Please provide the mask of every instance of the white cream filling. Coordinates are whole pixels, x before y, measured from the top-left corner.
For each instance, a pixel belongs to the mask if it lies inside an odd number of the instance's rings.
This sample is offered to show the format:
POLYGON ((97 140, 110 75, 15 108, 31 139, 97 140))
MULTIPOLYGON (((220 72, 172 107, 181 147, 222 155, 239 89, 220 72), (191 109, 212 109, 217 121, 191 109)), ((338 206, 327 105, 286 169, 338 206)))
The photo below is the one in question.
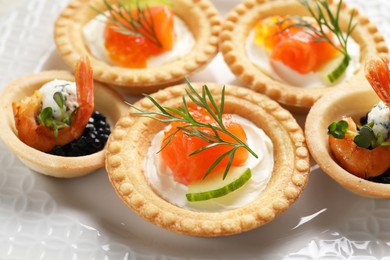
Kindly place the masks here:
POLYGON ((386 106, 386 104, 382 101, 379 102, 379 103, 374 106, 368 114, 367 122, 369 123, 373 123, 374 124, 372 128, 373 131, 377 136, 379 132, 385 140, 389 137, 390 125, 390 108, 386 106))
POLYGON ((57 79, 44 84, 39 90, 42 94, 42 110, 50 106, 53 110, 53 118, 59 121, 62 119, 61 111, 58 105, 55 101, 53 97, 56 92, 60 92, 62 95, 65 101, 64 103, 66 107, 66 114, 71 114, 78 106, 76 88, 76 83, 64 80, 57 80, 57 79))
MULTIPOLYGON (((278 81, 295 86, 307 88, 318 88, 324 86, 326 83, 321 79, 325 76, 317 72, 310 72, 306 74, 302 74, 292 69, 284 64, 280 61, 270 59, 270 54, 260 45, 254 44, 255 29, 252 29, 246 41, 246 51, 250 61, 258 67, 265 73, 272 78, 278 81)), ((350 37, 348 40, 347 50, 351 58, 351 59, 345 73, 337 82, 338 83, 344 82, 351 78, 355 72, 360 68, 360 46, 350 37)))
MULTIPOLYGON (((176 35, 176 40, 172 50, 163 53, 149 58, 147 67, 157 67, 162 65, 165 63, 173 61, 179 58, 184 56, 189 53, 195 44, 195 40, 192 34, 184 22, 178 17, 174 15, 174 27, 176 35)), ((111 65, 114 65, 110 59, 106 51, 104 38, 105 24, 107 19, 102 13, 93 19, 89 22, 83 27, 83 36, 86 44, 90 51, 95 57, 104 62, 111 65)))
POLYGON ((230 193, 225 196, 205 201, 197 202, 188 202, 185 195, 188 191, 188 187, 175 181, 171 171, 167 166, 165 166, 158 151, 160 150, 162 140, 165 132, 161 131, 153 138, 144 162, 145 175, 149 183, 158 194, 167 201, 180 207, 196 211, 218 212, 242 207, 257 199, 265 188, 272 175, 274 163, 273 152, 273 145, 271 140, 263 131, 248 120, 237 115, 233 115, 237 122, 241 124, 245 131, 247 136, 247 143, 254 151, 258 156, 257 160, 254 156, 250 155, 248 159, 242 167, 246 167, 252 169, 252 177, 245 185, 235 191, 230 193))

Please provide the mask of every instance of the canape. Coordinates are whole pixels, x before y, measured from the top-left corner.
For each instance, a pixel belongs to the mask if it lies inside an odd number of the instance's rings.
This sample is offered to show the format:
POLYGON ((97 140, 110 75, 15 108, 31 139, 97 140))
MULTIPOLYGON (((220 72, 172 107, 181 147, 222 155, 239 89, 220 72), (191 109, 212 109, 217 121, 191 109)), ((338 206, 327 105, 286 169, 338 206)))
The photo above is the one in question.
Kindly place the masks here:
POLYGON ((205 85, 187 83, 189 86, 179 85, 165 89, 146 97, 133 105, 126 115, 119 120, 107 144, 106 168, 111 182, 117 194, 123 202, 141 216, 156 225, 174 232, 197 236, 218 236, 235 234, 256 228, 269 222, 286 210, 300 195, 307 182, 310 168, 309 157, 302 131, 292 115, 267 97, 245 88, 234 86, 223 86, 213 83, 205 85), (244 129, 244 138, 237 138, 243 134, 236 122, 244 129), (261 167, 249 166, 252 160, 261 167), (228 146, 224 141, 231 140, 228 136, 234 139, 228 146), (237 153, 231 157, 233 149, 237 149, 237 153), (182 117, 193 122, 189 125, 182 117), (234 128, 234 132, 228 133, 230 128, 234 128))
POLYGON ((74 67, 79 56, 88 56, 94 69, 94 76, 96 80, 110 84, 123 91, 130 94, 150 93, 164 86, 171 85, 207 65, 218 52, 218 38, 221 22, 217 11, 209 0, 192 1, 179 0, 175 1, 130 1, 126 2, 101 0, 88 1, 84 0, 74 0, 65 9, 56 20, 54 35, 58 52, 68 65, 74 67), (157 54, 152 53, 149 60, 141 62, 134 62, 135 59, 143 59, 141 56, 157 48, 157 54), (176 53, 171 58, 170 53, 176 53), (151 58, 155 58, 152 63, 151 58))
MULTIPOLYGON (((66 113, 71 110, 68 101, 71 97, 57 90, 55 95, 63 101, 64 113, 65 117, 64 123, 56 124, 52 113, 55 109, 49 108, 50 111, 42 109, 42 101, 38 103, 38 108, 27 115, 26 111, 31 108, 31 101, 35 102, 36 96, 43 96, 42 100, 48 96, 42 92, 50 93, 50 89, 59 84, 63 87, 69 87, 76 79, 70 72, 53 70, 27 75, 16 80, 7 85, 0 95, 1 110, 0 123, 0 135, 5 143, 19 158, 24 164, 33 170, 42 174, 56 177, 69 178, 85 175, 104 166, 104 146, 110 130, 108 124, 113 127, 127 107, 122 96, 109 88, 99 83, 94 82, 94 90, 88 100, 94 100, 91 108, 91 118, 86 113, 85 124, 76 134, 72 124, 76 119, 75 113, 66 113), (75 135, 82 136, 71 143, 75 144, 71 146, 59 142, 70 137, 64 137, 63 132, 69 130, 75 135), (76 150, 81 147, 87 148, 88 151, 76 150), (69 125, 65 125, 67 119, 69 125), (90 136, 95 134, 100 136, 90 136)), ((78 104, 78 112, 85 109, 84 105, 78 104)), ((50 103, 62 102, 54 100, 50 103)))
POLYGON ((389 130, 390 121, 388 104, 389 99, 388 88, 390 81, 388 65, 384 60, 377 58, 368 60, 366 67, 367 78, 375 91, 362 82, 359 86, 355 85, 350 88, 336 91, 323 97, 313 106, 308 115, 305 127, 305 131, 309 149, 313 157, 322 170, 344 187, 359 195, 374 198, 390 198, 390 186, 388 153, 390 153, 389 130))
POLYGON ((296 111, 308 111, 315 101, 325 93, 349 86, 348 83, 360 82, 364 79, 362 61, 372 55, 386 56, 388 52, 383 36, 379 33, 377 27, 356 10, 348 9, 345 3, 336 1, 256 0, 247 0, 239 5, 227 15, 220 36, 220 48, 226 62, 234 74, 246 85, 258 92, 263 93, 287 107, 296 111))

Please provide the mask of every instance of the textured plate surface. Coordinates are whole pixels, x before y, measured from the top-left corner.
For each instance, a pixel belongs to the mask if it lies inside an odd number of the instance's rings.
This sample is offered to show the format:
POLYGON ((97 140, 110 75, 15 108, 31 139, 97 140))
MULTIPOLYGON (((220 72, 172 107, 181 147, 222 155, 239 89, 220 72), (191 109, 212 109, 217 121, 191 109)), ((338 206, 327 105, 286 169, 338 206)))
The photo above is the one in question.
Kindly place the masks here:
MULTIPOLYGON (((125 206, 115 194, 103 169, 88 176, 72 180, 59 180, 37 174, 24 167, 0 140, 0 259, 180 259, 184 258, 199 259, 333 259, 390 259, 390 201, 361 198, 343 189, 314 165, 312 174, 306 189, 298 200, 287 212, 271 223, 261 228, 236 236, 208 239, 177 235, 159 228, 143 220, 125 206)), ((25 0, 11 1, 0 0, 0 88, 10 81, 25 74, 44 69, 69 69, 57 55, 52 38, 53 22, 62 8, 67 4, 67 0, 25 0)), ((349 4, 357 7, 376 23, 389 42, 390 36, 390 14, 390 2, 385 0, 348 0, 349 4)), ((211 81, 238 85, 219 54, 208 67, 192 77, 192 81, 211 81)), ((239 0, 213 0, 223 15, 237 4, 239 0)), ((298 121, 303 122, 304 116, 297 116, 298 121)))

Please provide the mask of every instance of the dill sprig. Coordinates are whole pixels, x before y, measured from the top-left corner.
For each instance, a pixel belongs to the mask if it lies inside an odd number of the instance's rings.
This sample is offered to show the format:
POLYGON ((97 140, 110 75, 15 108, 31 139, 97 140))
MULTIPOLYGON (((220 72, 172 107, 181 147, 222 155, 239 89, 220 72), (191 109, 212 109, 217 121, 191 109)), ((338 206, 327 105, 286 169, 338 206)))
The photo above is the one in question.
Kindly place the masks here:
POLYGON ((220 103, 219 107, 206 84, 202 86, 202 92, 198 93, 193 87, 187 79, 186 81, 188 88, 186 90, 186 94, 191 101, 196 105, 206 109, 207 111, 217 124, 216 126, 209 123, 204 123, 197 120, 190 114, 188 104, 185 96, 182 97, 183 106, 177 108, 162 106, 150 95, 144 94, 144 96, 150 100, 159 111, 158 112, 143 110, 131 105, 137 111, 136 115, 151 118, 164 123, 181 122, 185 124, 182 126, 178 126, 176 130, 171 134, 165 138, 166 142, 160 151, 162 151, 172 140, 176 133, 183 130, 186 135, 200 138, 204 140, 209 144, 196 150, 188 155, 191 156, 200 153, 208 149, 221 145, 226 145, 232 148, 217 158, 204 174, 203 179, 205 179, 211 172, 223 159, 228 157, 229 159, 223 175, 223 180, 226 177, 232 164, 235 153, 240 148, 244 148, 256 158, 259 156, 243 141, 228 130, 223 123, 224 100, 225 86, 222 89, 220 103), (231 142, 221 139, 221 133, 225 134, 233 139, 236 142, 231 142), (207 129, 212 131, 207 132, 201 129, 207 129))
POLYGON ((331 12, 328 0, 314 0, 312 6, 308 0, 300 0, 301 4, 307 9, 315 21, 317 26, 312 24, 301 17, 297 16, 288 18, 278 23, 281 24, 287 21, 292 21, 292 23, 287 26, 281 32, 293 27, 301 28, 317 41, 325 41, 329 43, 339 52, 343 55, 343 59, 339 65, 329 74, 327 76, 328 80, 332 83, 336 82, 343 74, 346 70, 351 59, 347 47, 349 37, 355 28, 357 24, 353 24, 353 17, 356 10, 352 10, 349 20, 347 29, 344 34, 339 23, 340 13, 343 1, 344 0, 340 0, 337 6, 336 13, 331 12), (333 36, 329 37, 326 33, 326 29, 332 32, 337 39, 340 45, 339 47, 334 41, 333 36))
MULTIPOLYGON (((347 50, 347 46, 348 40, 351 34, 355 28, 357 24, 353 24, 353 19, 355 11, 356 10, 352 10, 349 20, 348 26, 346 32, 344 33, 341 28, 339 23, 341 7, 342 7, 343 0, 340 0, 335 13, 332 12, 328 2, 328 0, 316 0, 312 1, 313 5, 310 4, 308 0, 300 0, 301 4, 306 7, 306 8, 315 21, 317 26, 315 26, 301 17, 295 16, 291 18, 286 18, 295 21, 284 29, 283 31, 288 29, 292 27, 298 27, 306 30, 306 32, 312 36, 316 41, 325 41, 329 42, 332 46, 349 60, 351 60, 347 50), (330 38, 326 33, 326 29, 332 32, 335 36, 340 44, 340 47, 334 42, 333 38, 330 38)), ((287 20, 279 22, 282 23, 287 20)))
MULTIPOLYGON (((162 44, 159 38, 158 38, 150 8, 145 2, 140 0, 131 0, 127 2, 119 1, 115 6, 111 4, 106 0, 103 0, 105 6, 108 12, 101 11, 94 7, 92 7, 95 11, 107 18, 107 24, 111 26, 120 33, 135 36, 140 36, 146 38, 150 42, 158 47, 162 47, 162 44), (132 12, 136 9, 137 15, 132 12)), ((169 5, 169 2, 165 0, 154 0, 162 4, 169 5)))

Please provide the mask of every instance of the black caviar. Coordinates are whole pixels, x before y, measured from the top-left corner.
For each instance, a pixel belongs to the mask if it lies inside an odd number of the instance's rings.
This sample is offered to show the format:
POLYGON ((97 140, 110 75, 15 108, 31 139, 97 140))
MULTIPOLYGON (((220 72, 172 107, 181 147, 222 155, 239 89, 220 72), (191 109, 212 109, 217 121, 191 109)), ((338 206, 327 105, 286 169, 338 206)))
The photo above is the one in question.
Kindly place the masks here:
POLYGON ((69 143, 64 146, 56 146, 48 153, 55 155, 70 157, 74 157, 87 155, 92 154, 99 151, 103 149, 111 132, 110 126, 107 122, 105 116, 99 112, 95 111, 91 116, 87 125, 81 137, 69 143))
POLYGON ((380 175, 375 177, 369 177, 367 180, 378 183, 381 183, 390 184, 390 169, 387 170, 387 171, 380 175))
POLYGON ((360 124, 363 125, 364 125, 368 123, 368 112, 366 115, 360 118, 360 124))

